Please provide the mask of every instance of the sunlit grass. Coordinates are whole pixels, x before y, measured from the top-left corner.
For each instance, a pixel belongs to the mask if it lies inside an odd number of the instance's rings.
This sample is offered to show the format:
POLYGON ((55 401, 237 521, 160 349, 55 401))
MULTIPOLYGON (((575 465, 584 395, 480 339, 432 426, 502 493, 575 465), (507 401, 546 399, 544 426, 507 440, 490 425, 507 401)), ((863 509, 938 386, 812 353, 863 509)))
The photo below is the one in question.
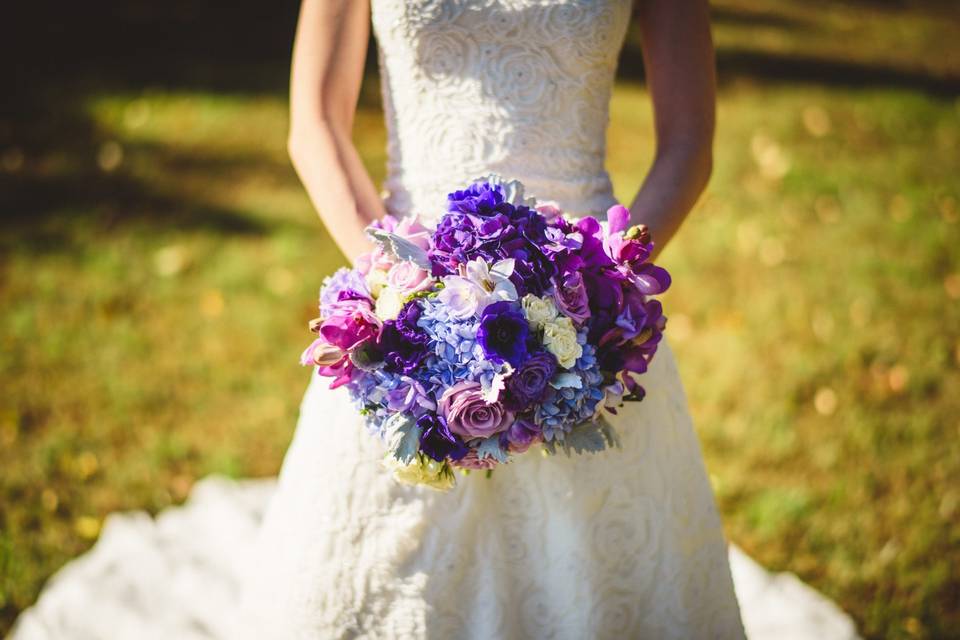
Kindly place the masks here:
MULTIPOLYGON (((945 637, 960 628, 960 417, 960 102, 904 87, 849 89, 733 81, 721 90, 715 176, 707 194, 663 257, 676 282, 666 299, 670 339, 676 350, 729 536, 768 567, 794 571, 849 610, 870 637, 945 637)), ((286 105, 282 97, 151 90, 99 94, 80 105, 97 144, 16 158, 3 149, 3 172, 44 185, 71 178, 74 190, 0 235, 0 380, 0 633, 63 562, 92 545, 106 514, 117 509, 159 509, 184 499, 195 479, 214 472, 235 476, 275 474, 290 436, 308 374, 296 364, 320 278, 341 262, 285 159, 286 105)), ((748 31, 741 22, 718 20, 717 41, 729 51, 748 40, 755 51, 807 55, 822 44, 822 54, 939 74, 960 68, 945 45, 956 26, 925 14, 877 13, 855 22, 850 6, 744 3, 723 2, 727 10, 778 17, 748 31), (944 54, 925 65, 921 55, 886 55, 892 41, 944 54)), ((619 85, 612 104, 609 166, 619 198, 630 200, 653 153, 652 116, 645 90, 628 82, 619 85)), ((355 139, 375 180, 383 178, 384 133, 373 80, 365 88, 355 139)))

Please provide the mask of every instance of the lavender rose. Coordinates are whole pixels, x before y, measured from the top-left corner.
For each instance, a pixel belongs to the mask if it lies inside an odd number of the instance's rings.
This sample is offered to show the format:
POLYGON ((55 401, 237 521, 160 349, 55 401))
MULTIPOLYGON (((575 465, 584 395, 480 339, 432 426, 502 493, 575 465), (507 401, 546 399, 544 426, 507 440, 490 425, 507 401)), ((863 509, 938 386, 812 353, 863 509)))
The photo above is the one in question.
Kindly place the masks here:
POLYGON ((514 414, 498 402, 489 404, 484 400, 481 385, 475 382, 465 381, 448 388, 440 398, 439 412, 445 419, 449 430, 467 439, 487 437, 507 429, 514 422, 514 414))
POLYGON ((582 276, 578 271, 557 279, 554 289, 554 299, 558 307, 564 314, 572 319, 577 325, 581 325, 589 319, 590 315, 589 300, 582 276))

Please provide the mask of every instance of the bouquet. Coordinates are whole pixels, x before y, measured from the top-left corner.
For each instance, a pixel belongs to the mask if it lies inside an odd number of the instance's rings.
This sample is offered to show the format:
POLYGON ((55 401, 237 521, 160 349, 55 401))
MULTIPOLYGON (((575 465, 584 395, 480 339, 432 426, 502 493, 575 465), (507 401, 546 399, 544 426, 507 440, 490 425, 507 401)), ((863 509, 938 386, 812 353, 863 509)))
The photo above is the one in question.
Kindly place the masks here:
POLYGON ((367 230, 376 247, 351 269, 342 268, 326 279, 320 293, 320 317, 310 323, 318 336, 302 355, 301 362, 332 378, 331 388, 345 386, 371 432, 387 445, 386 461, 400 481, 446 489, 455 485, 454 469, 488 471, 539 444, 544 454, 596 452, 619 444, 617 434, 602 412, 615 412, 624 400, 642 400, 645 392, 635 377, 645 372, 656 351, 666 320, 659 302, 651 298, 670 287, 670 274, 650 261, 653 245, 645 226, 628 227, 629 211, 619 204, 609 209, 606 229, 595 218, 567 219, 555 205, 525 198, 521 183, 490 176, 448 196, 447 211, 431 230, 412 217, 401 220, 388 216, 367 230))

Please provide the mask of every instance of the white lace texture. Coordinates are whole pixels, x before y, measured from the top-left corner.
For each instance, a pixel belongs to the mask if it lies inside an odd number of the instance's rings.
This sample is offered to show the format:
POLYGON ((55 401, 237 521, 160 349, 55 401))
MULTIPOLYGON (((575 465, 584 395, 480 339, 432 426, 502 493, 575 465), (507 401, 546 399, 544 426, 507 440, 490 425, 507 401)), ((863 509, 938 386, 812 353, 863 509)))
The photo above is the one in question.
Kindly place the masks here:
POLYGON ((373 0, 373 24, 379 42, 384 104, 389 136, 388 176, 385 184, 387 208, 394 213, 416 213, 429 219, 443 210, 444 196, 470 179, 492 172, 522 180, 534 197, 554 200, 572 214, 602 214, 613 202, 611 183, 604 167, 608 107, 618 53, 622 44, 630 11, 630 0, 543 2, 526 0, 469 2, 461 0, 373 0))
MULTIPOLYGON (((383 447, 368 435, 344 390, 327 390, 328 380, 314 378, 303 401, 301 417, 252 564, 245 597, 243 630, 253 637, 304 638, 741 638, 743 634, 721 526, 670 348, 664 344, 644 380, 648 399, 628 405, 613 420, 623 440, 623 449, 576 457, 543 457, 535 449, 492 473, 464 476, 449 494, 399 485, 381 466, 383 447)), ((387 207, 395 214, 418 213, 429 221, 443 211, 445 195, 475 177, 493 172, 525 183, 529 195, 555 201, 567 212, 602 214, 614 201, 604 165, 608 107, 616 61, 630 14, 630 0, 562 1, 530 0, 373 0, 373 23, 379 43, 389 141, 387 207)))

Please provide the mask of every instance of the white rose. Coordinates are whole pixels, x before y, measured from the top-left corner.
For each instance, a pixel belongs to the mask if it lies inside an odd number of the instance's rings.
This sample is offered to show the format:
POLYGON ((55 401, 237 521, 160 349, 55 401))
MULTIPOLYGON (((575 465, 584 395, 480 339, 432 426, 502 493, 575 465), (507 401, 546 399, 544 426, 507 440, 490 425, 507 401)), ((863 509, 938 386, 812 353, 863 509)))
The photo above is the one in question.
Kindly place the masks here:
POLYGON ((545 348, 556 357, 560 366, 566 369, 572 368, 583 353, 582 347, 577 340, 577 333, 571 319, 566 317, 560 317, 544 325, 544 336, 543 340, 545 348))
POLYGON ((552 322, 558 317, 558 311, 554 302, 551 298, 543 297, 538 297, 532 294, 528 294, 523 297, 521 302, 524 314, 528 322, 533 326, 537 328, 552 322))
POLYGON ((404 294, 398 290, 388 287, 384 287, 380 292, 379 296, 376 301, 375 310, 376 315, 382 320, 389 320, 396 319, 404 304, 404 294))

